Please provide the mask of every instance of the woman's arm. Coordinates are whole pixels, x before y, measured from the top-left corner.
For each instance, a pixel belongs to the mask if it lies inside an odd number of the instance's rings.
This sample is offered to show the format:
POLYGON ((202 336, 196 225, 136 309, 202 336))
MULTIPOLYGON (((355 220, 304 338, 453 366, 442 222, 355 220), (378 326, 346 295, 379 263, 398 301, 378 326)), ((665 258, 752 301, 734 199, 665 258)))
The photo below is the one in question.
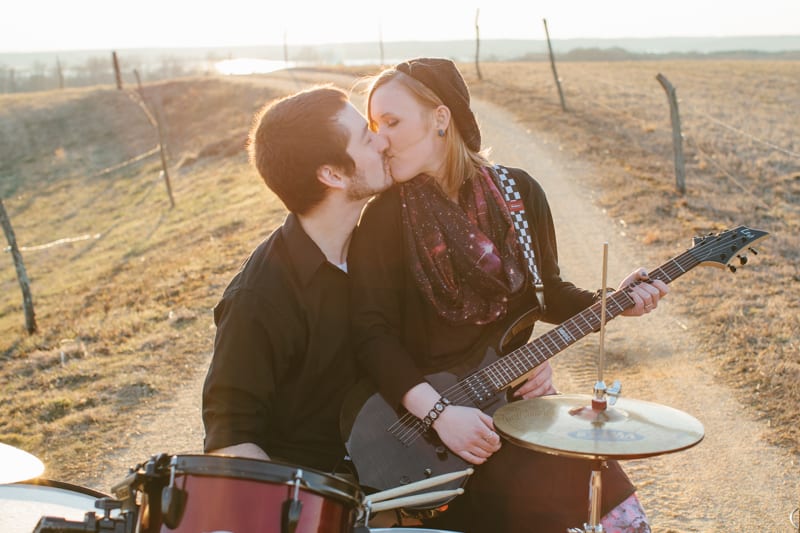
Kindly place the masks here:
MULTIPOLYGON (((352 241, 348 261, 352 287, 351 300, 351 317, 354 345, 359 362, 363 365, 390 406, 402 406, 419 419, 424 419, 441 397, 441 393, 424 380, 424 375, 418 368, 403 342, 404 314, 408 305, 405 278, 407 270, 398 198, 394 190, 376 199, 368 206, 352 241)), ((474 464, 482 463, 501 446, 499 436, 494 432, 491 417, 474 408, 448 405, 431 425, 448 448, 465 460, 474 464)))
POLYGON ((351 286, 351 326, 353 345, 358 360, 389 404, 396 407, 401 405, 403 397, 411 388, 424 380, 424 376, 418 369, 402 340, 402 334, 404 326, 405 254, 397 189, 392 189, 377 198, 367 206, 352 239, 348 255, 348 268, 351 286))

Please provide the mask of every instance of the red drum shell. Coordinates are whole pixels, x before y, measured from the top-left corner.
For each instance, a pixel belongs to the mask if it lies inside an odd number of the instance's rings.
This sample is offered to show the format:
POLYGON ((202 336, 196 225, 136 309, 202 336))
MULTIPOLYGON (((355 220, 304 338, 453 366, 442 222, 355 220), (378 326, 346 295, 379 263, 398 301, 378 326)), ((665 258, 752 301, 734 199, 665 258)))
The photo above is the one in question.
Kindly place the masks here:
POLYGON ((284 504, 292 499, 294 492, 293 481, 297 472, 302 476, 298 498, 303 504, 295 533, 350 533, 355 522, 362 495, 358 486, 346 480, 314 470, 271 461, 204 455, 191 456, 174 456, 170 464, 175 470, 174 487, 186 492, 186 500, 181 520, 173 530, 162 524, 160 532, 194 533, 204 531, 228 531, 235 532, 280 531, 284 504))

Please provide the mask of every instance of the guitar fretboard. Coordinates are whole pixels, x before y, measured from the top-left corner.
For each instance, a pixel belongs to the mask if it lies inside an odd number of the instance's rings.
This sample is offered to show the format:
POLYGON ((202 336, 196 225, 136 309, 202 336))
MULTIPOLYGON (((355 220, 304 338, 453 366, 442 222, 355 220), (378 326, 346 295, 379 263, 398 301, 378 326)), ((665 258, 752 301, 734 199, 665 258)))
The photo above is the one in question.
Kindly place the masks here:
MULTIPOLYGON (((602 303, 598 301, 561 324, 489 365, 473 373, 446 392, 454 403, 481 402, 509 386, 513 382, 539 365, 591 333, 599 331, 601 324, 602 303), (451 396, 460 400, 453 400, 451 396)), ((698 261, 689 250, 665 263, 649 274, 651 279, 657 279, 668 284, 697 265, 698 261)), ((628 290, 620 290, 606 296, 606 321, 613 319, 635 304, 628 290)))

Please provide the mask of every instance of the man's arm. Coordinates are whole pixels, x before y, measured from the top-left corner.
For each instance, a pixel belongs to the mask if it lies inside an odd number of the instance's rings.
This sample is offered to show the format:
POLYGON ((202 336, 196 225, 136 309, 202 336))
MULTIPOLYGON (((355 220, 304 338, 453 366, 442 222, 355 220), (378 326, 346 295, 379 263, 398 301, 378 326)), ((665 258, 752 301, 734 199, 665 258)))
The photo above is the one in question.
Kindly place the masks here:
POLYGON ((270 459, 266 452, 263 451, 261 447, 253 443, 248 442, 234 445, 209 451, 208 454, 213 455, 221 455, 232 456, 255 459, 268 460, 270 459))

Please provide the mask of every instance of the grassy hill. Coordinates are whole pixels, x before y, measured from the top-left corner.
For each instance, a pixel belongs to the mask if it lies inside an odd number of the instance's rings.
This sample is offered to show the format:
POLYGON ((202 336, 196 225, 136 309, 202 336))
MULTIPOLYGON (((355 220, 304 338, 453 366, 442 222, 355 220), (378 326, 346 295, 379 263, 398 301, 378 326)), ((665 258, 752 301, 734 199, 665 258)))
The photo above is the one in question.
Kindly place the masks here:
POLYGON ((0 97, 0 187, 31 281, 39 332, 31 337, 24 333, 20 291, 10 254, 0 263, 0 413, 0 440, 38 454, 55 477, 69 478, 72 470, 84 468, 82 460, 114 448, 135 429, 134 413, 170 396, 170 392, 207 359, 213 340, 211 309, 244 255, 285 217, 282 205, 273 198, 247 163, 244 145, 252 113, 277 93, 255 85, 208 79, 170 82, 147 87, 145 96, 160 109, 168 129, 175 207, 170 209, 158 154, 109 172, 102 171, 152 149, 158 138, 139 107, 123 92, 107 87, 0 97), (66 244, 48 245, 62 239, 79 239, 66 244))

